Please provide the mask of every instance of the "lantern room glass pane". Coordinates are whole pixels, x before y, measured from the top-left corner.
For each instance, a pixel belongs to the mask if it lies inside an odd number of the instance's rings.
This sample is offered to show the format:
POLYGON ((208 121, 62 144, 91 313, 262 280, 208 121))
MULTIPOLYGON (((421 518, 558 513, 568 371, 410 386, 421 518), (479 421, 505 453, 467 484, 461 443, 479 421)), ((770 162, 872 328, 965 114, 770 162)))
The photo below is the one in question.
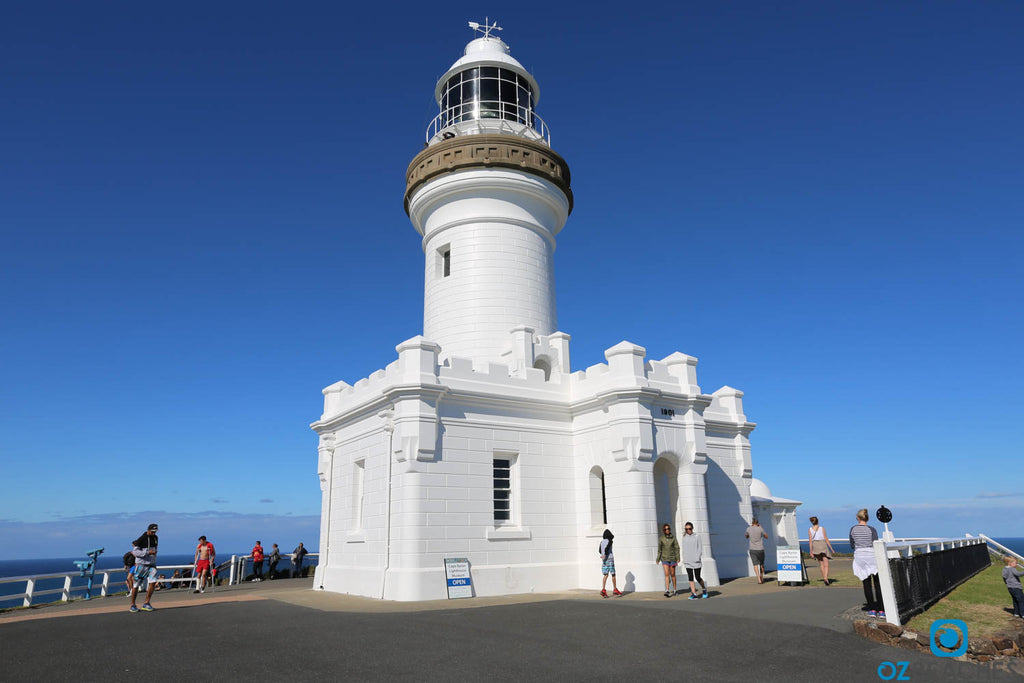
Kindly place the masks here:
POLYGON ((454 75, 445 82, 440 101, 443 122, 447 125, 459 122, 480 119, 501 119, 533 126, 533 99, 528 80, 514 71, 497 67, 472 67, 454 75))
POLYGON ((495 79, 484 79, 480 81, 480 100, 486 102, 495 102, 499 100, 499 82, 495 79))

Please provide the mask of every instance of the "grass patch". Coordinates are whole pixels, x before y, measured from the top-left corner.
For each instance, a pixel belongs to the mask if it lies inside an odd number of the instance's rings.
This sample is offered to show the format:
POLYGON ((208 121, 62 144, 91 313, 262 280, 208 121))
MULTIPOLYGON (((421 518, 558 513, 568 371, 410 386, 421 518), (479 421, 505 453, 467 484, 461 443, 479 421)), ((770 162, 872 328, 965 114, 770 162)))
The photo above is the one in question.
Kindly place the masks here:
POLYGON ((907 626, 918 631, 928 632, 932 622, 938 619, 961 619, 967 624, 970 635, 991 635, 1002 632, 1012 632, 1020 630, 1022 621, 1011 616, 1012 601, 1001 576, 1003 565, 998 559, 990 566, 959 586, 926 611, 912 618, 907 626))
MULTIPOLYGON (((862 584, 852 571, 852 562, 846 558, 834 559, 829 564, 829 576, 832 587, 860 588, 862 584)), ((803 561, 810 585, 824 585, 820 582, 822 578, 817 560, 812 559, 803 561)))

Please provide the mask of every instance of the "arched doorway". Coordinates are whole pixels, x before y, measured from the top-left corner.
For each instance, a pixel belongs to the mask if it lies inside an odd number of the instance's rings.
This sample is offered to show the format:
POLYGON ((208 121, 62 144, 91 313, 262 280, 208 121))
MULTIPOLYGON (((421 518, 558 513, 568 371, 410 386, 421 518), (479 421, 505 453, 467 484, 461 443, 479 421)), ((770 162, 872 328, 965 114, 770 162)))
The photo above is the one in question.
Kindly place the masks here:
POLYGON ((678 533, 677 527, 678 503, 678 467, 666 457, 659 457, 655 462, 653 469, 657 523, 659 529, 666 522, 672 525, 674 535, 678 533))

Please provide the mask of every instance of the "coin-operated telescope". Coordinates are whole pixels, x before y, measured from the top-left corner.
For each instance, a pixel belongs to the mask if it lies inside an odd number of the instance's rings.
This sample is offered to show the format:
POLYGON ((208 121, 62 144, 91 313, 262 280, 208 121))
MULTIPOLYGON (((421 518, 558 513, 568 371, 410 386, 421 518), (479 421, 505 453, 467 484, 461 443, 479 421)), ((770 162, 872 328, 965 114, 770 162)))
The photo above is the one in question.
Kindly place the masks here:
POLYGON ((91 592, 93 585, 95 569, 98 558, 104 551, 104 548, 99 548, 87 552, 88 560, 80 560, 72 562, 79 570, 82 577, 88 577, 88 580, 84 599, 88 600, 91 599, 91 592))

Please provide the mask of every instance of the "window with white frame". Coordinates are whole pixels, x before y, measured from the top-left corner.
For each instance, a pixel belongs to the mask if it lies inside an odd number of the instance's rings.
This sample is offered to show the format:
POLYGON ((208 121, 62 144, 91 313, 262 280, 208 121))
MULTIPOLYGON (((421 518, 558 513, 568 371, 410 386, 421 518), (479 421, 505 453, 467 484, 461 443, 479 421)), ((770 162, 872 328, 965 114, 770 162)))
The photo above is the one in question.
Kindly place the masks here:
POLYGON ((493 463, 493 517, 495 526, 513 525, 513 470, 515 459, 514 454, 502 454, 494 456, 493 463))
POLYGON ((451 274, 451 244, 445 244, 436 249, 436 268, 435 275, 437 279, 448 278, 451 274))
POLYGON ((365 467, 365 460, 359 460, 354 462, 353 475, 353 494, 352 499, 353 503, 352 518, 353 520, 352 529, 357 531, 363 529, 364 491, 365 467))
POLYGON ((607 525, 607 508, 604 473, 601 468, 596 466, 590 470, 589 480, 591 515, 591 526, 596 527, 607 525))

